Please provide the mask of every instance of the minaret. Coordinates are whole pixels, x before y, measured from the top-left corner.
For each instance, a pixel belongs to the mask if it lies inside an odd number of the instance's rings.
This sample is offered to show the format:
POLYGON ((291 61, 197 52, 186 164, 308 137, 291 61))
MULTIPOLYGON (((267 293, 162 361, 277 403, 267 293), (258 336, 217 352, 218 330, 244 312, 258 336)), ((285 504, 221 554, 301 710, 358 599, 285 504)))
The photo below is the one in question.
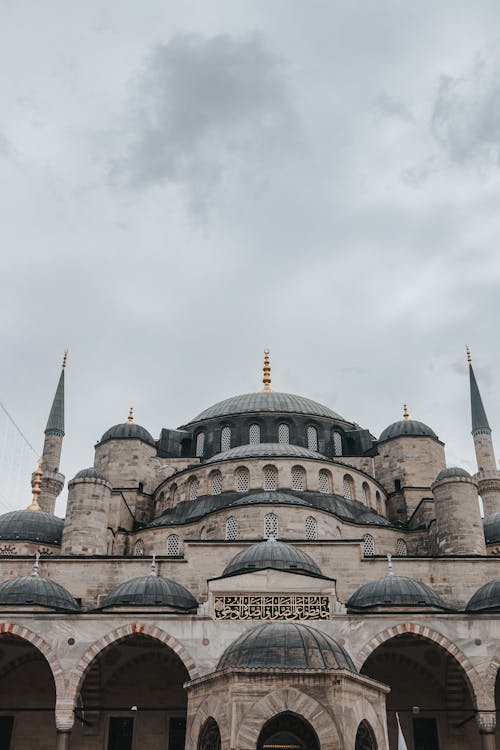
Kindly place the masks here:
POLYGON ((42 465, 43 475, 41 481, 41 491, 39 499, 40 510, 53 514, 57 497, 63 489, 65 478, 59 471, 59 469, 64 431, 64 377, 67 360, 67 352, 65 352, 62 365, 61 373, 45 430, 45 438, 42 456, 42 465))
POLYGON ((485 516, 488 516, 500 511, 500 476, 496 466, 496 462, 490 428, 473 369, 469 347, 466 347, 469 366, 471 409, 472 430, 478 470, 477 477, 479 494, 482 498, 485 516))

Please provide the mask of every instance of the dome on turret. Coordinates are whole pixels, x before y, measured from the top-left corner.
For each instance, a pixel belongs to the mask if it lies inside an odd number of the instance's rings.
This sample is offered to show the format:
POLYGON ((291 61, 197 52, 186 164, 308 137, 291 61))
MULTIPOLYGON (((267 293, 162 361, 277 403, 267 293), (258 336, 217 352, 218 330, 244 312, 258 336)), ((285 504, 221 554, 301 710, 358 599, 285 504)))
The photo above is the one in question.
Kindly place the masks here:
POLYGON ((404 403, 403 414, 403 418, 391 424, 383 430, 378 441, 379 443, 396 438, 407 436, 414 437, 431 437, 437 440, 437 435, 429 426, 422 422, 410 418, 407 405, 404 403))
POLYGON ((457 478, 471 478, 471 475, 464 469, 460 467, 448 467, 441 470, 436 477, 435 481, 437 482, 444 479, 457 478))
POLYGON ((74 479, 96 479, 100 480, 107 481, 107 478, 98 470, 93 467, 91 467, 81 470, 75 475, 74 479))
POLYGON ((15 606, 39 606, 63 612, 79 612, 80 608, 73 596, 61 585, 52 581, 34 574, 29 576, 7 580, 0 583, 0 606, 10 605, 15 606))
POLYGON ((257 626, 244 633, 225 650, 217 666, 217 672, 229 669, 346 669, 353 672, 357 671, 348 653, 333 638, 314 628, 300 623, 283 622, 281 623, 268 623, 257 626))
POLYGON ((293 545, 271 538, 253 545, 237 554, 224 569, 223 576, 229 576, 268 568, 291 572, 317 576, 322 576, 321 570, 311 557, 301 550, 293 545))
POLYGON ((383 578, 368 582, 357 589, 352 595, 346 605, 349 610, 365 609, 379 607, 429 607, 446 609, 446 606, 440 597, 427 585, 411 578, 400 576, 388 575, 383 578))
POLYGON ((190 592, 182 585, 166 577, 149 574, 129 580, 117 586, 108 594, 100 605, 100 610, 112 607, 169 607, 185 611, 196 610, 198 605, 196 600, 190 592))
POLYGON ((5 540, 20 540, 37 542, 48 544, 60 545, 64 520, 53 515, 39 510, 16 510, 4 514, 0 516, 0 539, 5 540))
POLYGON ((105 432, 100 441, 101 444, 110 440, 121 439, 133 439, 140 440, 152 446, 156 447, 156 442, 149 432, 143 427, 134 421, 133 411, 131 407, 127 421, 113 426, 105 432))

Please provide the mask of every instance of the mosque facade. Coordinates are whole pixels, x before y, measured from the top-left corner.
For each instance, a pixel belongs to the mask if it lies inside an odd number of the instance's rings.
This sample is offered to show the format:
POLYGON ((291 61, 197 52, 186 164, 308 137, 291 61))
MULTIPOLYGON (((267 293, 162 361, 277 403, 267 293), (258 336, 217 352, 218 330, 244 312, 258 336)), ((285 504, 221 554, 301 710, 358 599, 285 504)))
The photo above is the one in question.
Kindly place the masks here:
POLYGON ((66 519, 54 516, 55 503, 66 481, 60 469, 64 430, 64 362, 48 421, 42 458, 32 478, 33 500, 28 508, 0 515, 0 750, 399 750, 402 736, 409 750, 493 750, 500 747, 495 715, 500 705, 500 484, 490 427, 469 356, 472 437, 477 459, 477 473, 446 465, 444 444, 427 424, 409 417, 408 410, 378 436, 310 398, 274 391, 267 351, 261 391, 231 397, 210 407, 176 429, 164 428, 156 439, 132 416, 107 430, 96 444, 94 463, 69 481, 66 519))

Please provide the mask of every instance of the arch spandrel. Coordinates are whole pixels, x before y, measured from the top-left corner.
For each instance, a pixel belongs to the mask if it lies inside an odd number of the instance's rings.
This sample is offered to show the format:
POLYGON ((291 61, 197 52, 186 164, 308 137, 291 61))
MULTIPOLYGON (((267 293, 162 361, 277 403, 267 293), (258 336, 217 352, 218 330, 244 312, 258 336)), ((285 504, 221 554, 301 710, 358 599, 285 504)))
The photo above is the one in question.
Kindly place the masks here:
POLYGON ((56 699, 64 695, 66 687, 63 671, 59 660, 51 646, 40 636, 28 628, 15 623, 0 622, 0 639, 5 636, 14 635, 26 641, 36 648, 43 656, 49 665, 54 681, 56 692, 56 699))

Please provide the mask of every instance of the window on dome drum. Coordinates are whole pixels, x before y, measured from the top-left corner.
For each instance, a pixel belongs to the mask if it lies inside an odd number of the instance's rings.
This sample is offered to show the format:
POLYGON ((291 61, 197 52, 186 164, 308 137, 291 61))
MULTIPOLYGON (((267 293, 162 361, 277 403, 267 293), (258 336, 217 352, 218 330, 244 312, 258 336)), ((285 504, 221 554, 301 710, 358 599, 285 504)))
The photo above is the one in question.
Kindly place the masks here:
POLYGON ((249 428, 249 444, 260 444, 260 426, 257 424, 252 424, 249 428))
POLYGON ((306 540, 316 540, 318 537, 317 522, 315 518, 311 516, 306 518, 305 527, 306 540))
POLYGON ((238 525, 237 520, 233 517, 229 517, 226 522, 226 540, 238 540, 238 525))
POLYGON ((189 481, 189 500, 195 500, 198 498, 199 490, 199 481, 196 477, 192 477, 189 481))
POLYGON ((289 444, 290 440, 290 433, 289 426, 284 423, 280 423, 278 429, 278 442, 281 444, 289 444))
POLYGON ((215 471, 210 475, 211 487, 211 495, 219 495, 222 491, 222 475, 220 471, 215 471))
POLYGON ((371 493, 370 488, 367 482, 363 482, 362 488, 363 492, 364 501, 367 506, 371 508, 371 493))
POLYGON ((265 516, 264 523, 264 535, 265 539, 272 537, 277 538, 278 534, 278 518, 274 513, 270 513, 265 516))
POLYGON ((342 535, 342 533, 340 527, 337 526, 336 529, 336 537, 340 539, 342 535))
POLYGON ((307 427, 307 445, 308 449, 316 451, 318 450, 318 434, 316 428, 311 425, 307 427))
POLYGON ((381 496, 379 491, 377 490, 375 495, 376 501, 377 511, 379 515, 383 515, 383 510, 381 496))
POLYGON ((294 490, 301 491, 305 490, 305 472, 303 468, 299 466, 294 466, 291 470, 291 488, 294 490))
POLYGON ((205 433, 200 433, 197 435, 196 442, 196 457, 203 457, 204 453, 205 437, 205 433))
POLYGON ((277 490, 278 482, 278 473, 276 467, 271 465, 269 465, 264 467, 263 471, 264 479, 264 490, 269 491, 273 491, 277 490))
POLYGON ((179 556, 181 553, 181 540, 179 536, 175 534, 170 534, 167 539, 167 556, 179 556))
POLYGON ((344 475, 343 482, 343 497, 346 499, 354 499, 355 495, 354 494, 354 483, 352 477, 349 475, 344 475))
POLYGON ((396 555, 399 556, 407 556, 408 554, 407 545, 405 541, 405 540, 401 538, 397 540, 396 545, 396 555))
POLYGON ((222 453, 223 452, 229 450, 231 447, 231 428, 227 426, 222 428, 221 435, 220 449, 222 453))
POLYGON ((236 490, 239 492, 247 492, 249 489, 249 470, 245 467, 238 467, 236 471, 236 490))
POLYGON ((145 552, 145 549, 144 542, 142 539, 138 539, 134 547, 134 556, 144 556, 145 552))
POLYGON ((363 538, 363 557, 373 556, 375 553, 375 542, 373 536, 369 534, 365 534, 363 538))
POLYGON ((334 456, 339 456, 343 455, 342 441, 342 437, 340 432, 334 430, 333 437, 334 456))
POLYGON ((320 493, 327 494, 331 494, 331 489, 332 485, 331 480, 331 473, 324 469, 319 470, 319 489, 320 493))

